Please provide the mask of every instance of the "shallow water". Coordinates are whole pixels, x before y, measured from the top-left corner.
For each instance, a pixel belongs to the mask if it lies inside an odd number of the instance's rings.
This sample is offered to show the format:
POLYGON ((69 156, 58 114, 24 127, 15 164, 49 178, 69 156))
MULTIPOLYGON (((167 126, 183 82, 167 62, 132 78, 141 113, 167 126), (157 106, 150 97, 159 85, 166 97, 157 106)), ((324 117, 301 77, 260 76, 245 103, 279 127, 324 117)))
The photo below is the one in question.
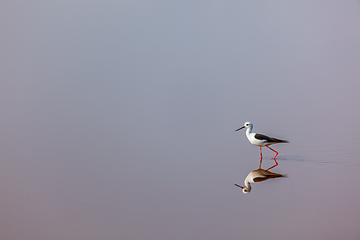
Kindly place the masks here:
MULTIPOLYGON (((1 72, 0 169, 0 239, 62 239, 208 239, 358 239, 360 235, 360 191, 359 108, 360 100, 359 41, 360 9, 356 2, 326 3, 322 2, 296 3, 213 2, 209 3, 92 3, 62 2, 46 4, 0 3, 0 22, 3 29, 1 62, 5 66, 1 72), (289 177, 253 183, 251 192, 245 195, 234 183, 243 184, 245 177, 259 166, 259 148, 250 144, 243 131, 235 132, 246 120, 255 124, 252 131, 287 140, 291 143, 272 145, 279 153, 277 160, 279 165, 271 170, 289 177)), ((274 165, 272 151, 263 148, 263 169, 274 165)))

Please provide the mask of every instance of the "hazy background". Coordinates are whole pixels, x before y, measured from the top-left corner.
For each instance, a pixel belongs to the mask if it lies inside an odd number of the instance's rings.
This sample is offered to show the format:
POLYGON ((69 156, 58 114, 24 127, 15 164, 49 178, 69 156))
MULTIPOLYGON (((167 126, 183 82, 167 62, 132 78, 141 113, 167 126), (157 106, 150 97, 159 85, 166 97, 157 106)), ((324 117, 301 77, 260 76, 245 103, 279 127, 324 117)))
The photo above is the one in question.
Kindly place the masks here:
MULTIPOLYGON (((194 239, 360 239, 360 152, 359 148, 360 120, 360 1, 354 1, 110 1, 0 1, 0 239, 54 240, 75 239, 173 240, 194 239), (259 149, 248 142, 244 131, 234 132, 246 121, 252 121, 256 132, 290 140, 289 144, 276 145, 279 165, 274 172, 290 175, 287 179, 277 179, 253 184, 252 192, 245 195, 233 183, 242 184, 248 173, 258 167, 259 149)), ((272 152, 264 148, 264 168, 272 166, 272 152)))

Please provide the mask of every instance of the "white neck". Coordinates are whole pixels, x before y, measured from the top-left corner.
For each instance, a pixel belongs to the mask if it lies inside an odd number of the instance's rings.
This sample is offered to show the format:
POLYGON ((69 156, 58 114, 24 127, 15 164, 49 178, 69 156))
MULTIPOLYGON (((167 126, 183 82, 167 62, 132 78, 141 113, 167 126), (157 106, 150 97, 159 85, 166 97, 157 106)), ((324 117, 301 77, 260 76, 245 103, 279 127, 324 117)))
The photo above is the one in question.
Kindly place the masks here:
POLYGON ((252 133, 252 127, 248 128, 246 130, 246 136, 249 138, 250 133, 252 133))

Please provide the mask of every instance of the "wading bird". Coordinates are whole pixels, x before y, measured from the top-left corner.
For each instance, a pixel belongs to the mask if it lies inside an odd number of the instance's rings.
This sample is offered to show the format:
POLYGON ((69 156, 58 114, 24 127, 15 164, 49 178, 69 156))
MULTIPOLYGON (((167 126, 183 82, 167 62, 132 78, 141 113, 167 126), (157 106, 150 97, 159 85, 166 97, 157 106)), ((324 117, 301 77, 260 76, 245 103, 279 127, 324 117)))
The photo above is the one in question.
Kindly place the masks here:
POLYGON ((246 128, 246 135, 248 139, 252 144, 260 147, 260 154, 261 158, 260 161, 259 168, 261 168, 262 160, 262 152, 261 147, 265 146, 276 153, 274 157, 273 158, 275 162, 274 166, 268 169, 268 170, 278 165, 278 164, 275 158, 278 154, 278 152, 268 146, 270 145, 280 143, 288 143, 288 141, 275 138, 269 137, 265 135, 252 132, 253 126, 254 125, 250 122, 246 122, 242 127, 234 131, 238 131, 244 128, 246 128))

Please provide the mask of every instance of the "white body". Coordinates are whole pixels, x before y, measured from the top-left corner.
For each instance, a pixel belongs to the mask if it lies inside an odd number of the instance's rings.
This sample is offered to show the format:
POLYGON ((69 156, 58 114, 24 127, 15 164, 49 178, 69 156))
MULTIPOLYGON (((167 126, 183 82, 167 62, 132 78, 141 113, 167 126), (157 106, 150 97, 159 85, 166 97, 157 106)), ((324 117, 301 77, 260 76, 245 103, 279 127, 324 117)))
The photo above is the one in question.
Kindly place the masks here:
MULTIPOLYGON (((252 133, 253 125, 251 122, 246 122, 244 125, 244 126, 246 129, 246 135, 251 144, 261 147, 267 146, 278 143, 279 142, 273 142, 269 141, 266 139, 259 139, 255 138, 256 133, 252 133)), ((262 135, 262 136, 267 137, 267 136, 262 135)), ((271 140, 273 140, 272 138, 271 140)))
POLYGON ((253 133, 251 132, 252 130, 252 125, 250 129, 249 127, 246 131, 246 135, 251 144, 261 147, 267 146, 272 144, 274 143, 270 143, 265 140, 260 140, 255 138, 255 134, 257 133, 253 133))

